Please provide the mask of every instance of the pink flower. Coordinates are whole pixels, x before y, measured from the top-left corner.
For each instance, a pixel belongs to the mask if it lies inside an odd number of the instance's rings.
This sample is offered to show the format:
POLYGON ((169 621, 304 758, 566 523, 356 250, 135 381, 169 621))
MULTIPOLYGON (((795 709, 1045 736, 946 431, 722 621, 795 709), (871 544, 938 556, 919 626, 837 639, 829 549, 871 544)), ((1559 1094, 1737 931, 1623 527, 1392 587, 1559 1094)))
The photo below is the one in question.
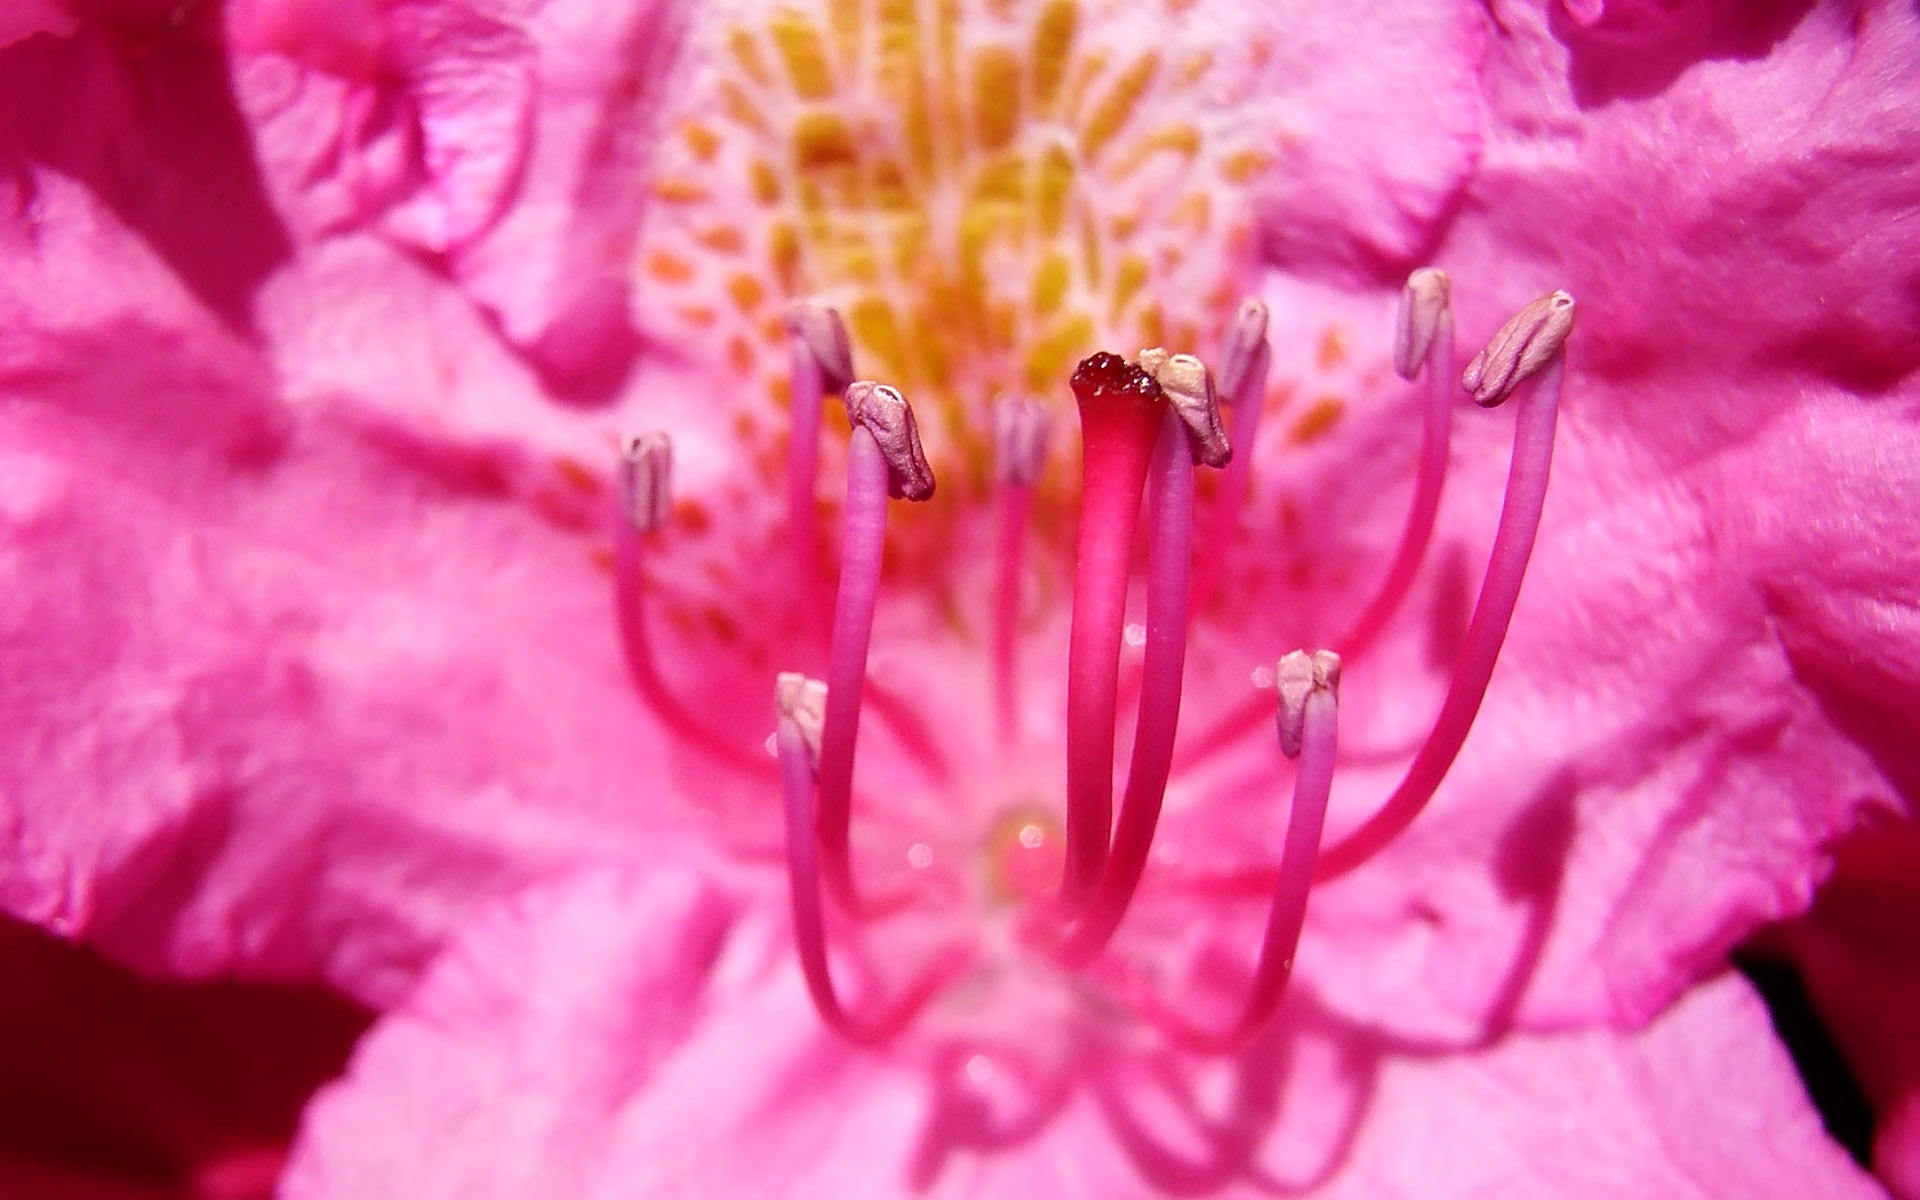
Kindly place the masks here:
MULTIPOLYGON (((19 584, 0 595, 6 908, 150 972, 319 980, 390 1013, 310 1117, 288 1190, 443 1194, 932 1191, 1134 1193, 1324 1184, 1334 1194, 1569 1192, 1568 1163, 1599 1192, 1872 1192, 1820 1131, 1726 954, 1759 925, 1806 909, 1833 841, 1870 813, 1908 813, 1920 656, 1913 616, 1916 311, 1914 17, 1895 5, 1758 14, 1712 3, 1534 8, 987 5, 956 23, 841 5, 837 22, 782 8, 238 0, 222 12, 106 4, 21 18, 0 81, 12 169, 0 176, 0 545, 19 584), (1551 502, 1497 677, 1448 782, 1402 838, 1312 896, 1286 1007, 1228 1058, 1187 1055, 1165 1028, 1229 1015, 1258 948, 1289 782, 1262 730, 1184 744, 1139 893, 1107 954, 1071 973, 1026 939, 1060 834, 1067 632, 1076 486, 1062 377, 1086 351, 1159 342, 1213 351, 1242 293, 1271 310, 1273 387, 1234 415, 1240 468, 1204 500, 1182 728, 1238 730, 1252 672, 1291 648, 1337 641, 1380 580, 1406 511, 1419 397, 1386 373, 1393 297, 1422 262, 1444 266, 1469 349, 1532 296, 1563 286, 1581 300, 1551 502), (893 520, 852 809, 853 880, 921 903, 826 935, 857 1019, 957 952, 938 994, 863 1052, 822 1027, 792 957, 768 737, 774 672, 825 664, 823 563, 788 504, 787 301, 839 304, 862 372, 897 384, 917 406, 940 493, 893 520), (609 604, 606 485, 618 435, 654 428, 674 437, 678 504, 643 550, 641 616, 659 686, 637 703, 609 604), (1015 572, 999 568, 990 400, 1028 394, 1057 414, 1015 572), (1013 663, 988 646, 1010 595, 1013 663)), ((1429 569, 1370 651, 1347 662, 1330 833, 1339 844, 1386 796, 1439 709, 1505 475, 1504 414, 1461 413, 1429 569)), ((835 548, 846 441, 827 437, 822 545, 835 548)))

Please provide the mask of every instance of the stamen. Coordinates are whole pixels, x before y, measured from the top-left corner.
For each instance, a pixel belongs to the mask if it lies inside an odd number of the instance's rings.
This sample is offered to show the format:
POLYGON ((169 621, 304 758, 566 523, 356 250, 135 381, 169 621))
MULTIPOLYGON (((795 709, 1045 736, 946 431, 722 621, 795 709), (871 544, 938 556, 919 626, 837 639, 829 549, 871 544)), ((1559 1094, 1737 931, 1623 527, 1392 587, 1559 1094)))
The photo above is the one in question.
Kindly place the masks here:
POLYGON ((1302 928, 1337 757, 1337 695, 1341 666, 1340 656, 1328 651, 1294 651, 1280 660, 1277 669, 1280 703, 1278 720, 1283 751, 1299 760, 1278 877, 1248 997, 1239 1018, 1223 1031, 1202 1030, 1156 1002, 1149 1002, 1150 1013, 1178 1039, 1200 1049, 1223 1053, 1241 1048, 1273 1018, 1288 985, 1302 928))
POLYGON ((1207 522, 1209 551, 1201 560, 1193 594, 1193 606, 1197 611, 1209 603, 1228 560, 1238 519, 1250 482, 1253 454, 1271 363, 1271 352, 1267 339, 1269 316, 1264 302, 1255 297, 1243 301, 1225 339, 1218 378, 1220 403, 1232 411, 1232 442, 1243 450, 1225 465, 1207 522))
POLYGON ((1471 361, 1462 378, 1462 387, 1472 393, 1476 404, 1491 408, 1503 402, 1516 386, 1559 358, 1574 321, 1574 299, 1564 291, 1557 291, 1534 300, 1500 328, 1492 340, 1471 361))
POLYGON ((1160 385, 1167 400, 1190 434, 1190 453, 1194 462, 1214 468, 1225 467, 1233 456, 1224 430, 1212 376, 1200 359, 1190 354, 1171 354, 1158 347, 1141 351, 1137 361, 1160 385))
POLYGON ((829 968, 820 890, 819 845, 815 837, 814 772, 807 740, 797 712, 789 712, 783 703, 776 736, 784 799, 790 901, 796 947, 809 995, 826 1026, 852 1041, 867 1044, 885 1041, 905 1026, 947 981, 961 969, 959 959, 946 959, 951 965, 928 970, 899 998, 864 1020, 849 1015, 839 998, 829 968))
POLYGON ((779 714, 793 722, 804 740, 810 765, 817 773, 828 690, 825 683, 796 672, 781 672, 776 677, 776 704, 779 714))
POLYGON ((1194 457, 1197 443, 1178 411, 1169 411, 1163 418, 1151 465, 1152 488, 1148 499, 1152 522, 1149 545, 1146 635, 1135 737, 1109 862, 1092 903, 1062 949, 1061 958, 1070 966, 1087 962, 1107 945, 1129 906, 1148 858, 1170 773, 1181 698, 1187 633, 1192 532, 1194 457))
POLYGON ((892 387, 859 381, 846 388, 848 414, 854 425, 848 452, 848 477, 843 532, 841 570, 828 657, 828 699, 819 742, 819 828, 828 886, 844 904, 856 905, 848 848, 853 765, 884 546, 888 495, 924 498, 933 494, 933 476, 920 447, 915 420, 903 397, 892 387))
POLYGON ((1067 713, 1068 733, 1066 866, 1062 889, 1066 902, 1075 906, 1091 896, 1105 868, 1111 831, 1113 766, 1119 655, 1132 547, 1145 479, 1160 424, 1162 389, 1143 369, 1104 351, 1081 361, 1071 379, 1082 422, 1082 491, 1069 641, 1067 713))
POLYGON ((1010 743, 1017 734, 1018 694, 1017 688, 1016 631, 1021 606, 1027 537, 1033 509, 1033 486, 1045 461, 1049 422, 1044 408, 1036 400, 1020 397, 1003 400, 994 407, 998 517, 998 585, 995 596, 992 652, 999 724, 1003 744, 1010 743))
POLYGON ((1405 599, 1430 543, 1443 490, 1448 459, 1454 397, 1451 387, 1454 358, 1453 329, 1449 305, 1450 281, 1445 273, 1429 267, 1414 271, 1403 290, 1396 322, 1395 368, 1404 378, 1413 379, 1424 366, 1426 371, 1422 450, 1407 520, 1382 583, 1347 633, 1336 642, 1345 657, 1358 657, 1374 643, 1405 599))
POLYGON ((671 692, 660 674, 652 653, 645 615, 645 578, 643 537, 662 529, 670 512, 672 442, 664 432, 630 437, 623 446, 619 467, 615 527, 615 603, 623 656, 631 681, 656 718, 680 739, 696 747, 728 767, 762 776, 772 775, 773 765, 762 754, 732 741, 707 724, 671 692))
POLYGON ((1397 788, 1374 815, 1321 858, 1316 878, 1330 880, 1367 861, 1407 828, 1431 798, 1460 751, 1483 699, 1517 600, 1540 521, 1549 479, 1557 413, 1564 373, 1564 345, 1573 320, 1574 302, 1565 292, 1555 292, 1532 303, 1505 326, 1471 366, 1462 385, 1483 390, 1496 403, 1512 392, 1514 382, 1537 373, 1535 385, 1518 407, 1510 472, 1490 561, 1449 688, 1434 725, 1397 788))
POLYGON ((839 394, 852 380, 851 357, 846 330, 836 309, 816 302, 797 303, 787 313, 790 359, 790 432, 787 479, 787 514, 796 608, 808 641, 818 637, 825 590, 818 569, 818 535, 815 493, 818 469, 818 445, 823 397, 828 393, 839 394))

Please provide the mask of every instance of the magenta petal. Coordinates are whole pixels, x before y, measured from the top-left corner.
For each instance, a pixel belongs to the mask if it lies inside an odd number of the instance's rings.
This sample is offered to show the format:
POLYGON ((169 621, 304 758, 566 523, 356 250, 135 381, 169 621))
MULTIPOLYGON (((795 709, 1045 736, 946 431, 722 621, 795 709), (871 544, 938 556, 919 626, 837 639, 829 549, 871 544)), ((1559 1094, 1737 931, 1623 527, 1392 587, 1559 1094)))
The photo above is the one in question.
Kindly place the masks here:
MULTIPOLYGON (((939 1122, 924 1069, 901 1057, 854 1050, 823 1033, 762 919, 682 869, 642 875, 591 874, 531 891, 483 915, 427 974, 418 993, 363 1043, 347 1076, 314 1103, 285 1181, 288 1196, 307 1198, 399 1190, 410 1196, 889 1196, 926 1188, 938 1196, 1126 1196, 1155 1194, 1178 1178, 1179 1115, 1134 1091, 1097 1101, 1078 1088, 1029 1136, 981 1158, 966 1150, 928 1162, 923 1152, 939 1122)), ((1358 1132, 1316 1196, 1876 1196, 1877 1190, 1822 1133, 1756 999, 1736 977, 1705 984, 1644 1032, 1516 1038, 1483 1052, 1426 1054, 1350 1030, 1319 1034, 1346 1072, 1364 1071, 1358 1132)), ((1249 1118, 1255 1142, 1299 1149, 1288 1130, 1301 1125, 1324 1160, 1332 1123, 1291 1086, 1279 1111, 1249 1118)), ((1261 1195, 1262 1151, 1247 1168, 1213 1181, 1212 1194, 1261 1195)), ((1125 1049, 1089 1060, 1084 1082, 1125 1074, 1125 1049)))

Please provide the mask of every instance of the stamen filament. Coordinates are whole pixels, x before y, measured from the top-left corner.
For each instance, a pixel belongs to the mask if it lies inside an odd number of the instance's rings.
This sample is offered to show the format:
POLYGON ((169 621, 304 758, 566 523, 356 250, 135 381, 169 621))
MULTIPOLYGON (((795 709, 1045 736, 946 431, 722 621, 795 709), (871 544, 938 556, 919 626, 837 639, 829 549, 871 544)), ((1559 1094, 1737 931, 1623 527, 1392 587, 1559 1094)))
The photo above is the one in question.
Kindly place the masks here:
MULTIPOLYGON (((1227 339, 1220 377, 1220 402, 1232 413, 1231 440, 1241 450, 1224 466, 1207 520, 1209 553, 1203 558, 1193 589, 1193 609, 1200 610, 1211 600, 1234 544, 1234 532, 1249 488, 1257 436, 1271 364, 1271 352, 1267 339, 1268 316, 1265 304, 1255 298, 1244 302, 1227 339)), ((1260 697, 1263 712, 1268 697, 1260 697)))
POLYGON ((1427 804, 1460 751, 1484 697, 1517 601, 1540 521, 1548 485, 1559 401, 1564 373, 1564 356, 1556 356, 1534 377, 1532 391, 1519 402, 1510 470, 1489 565, 1446 696, 1430 733, 1410 763, 1404 778, 1377 812, 1322 857, 1315 876, 1320 882, 1336 878, 1369 860, 1408 827, 1427 804))
POLYGON ((787 474, 787 529, 792 560, 789 568, 803 641, 816 647, 825 605, 824 585, 818 567, 819 532, 815 497, 818 471, 818 448, 825 388, 822 370, 805 337, 796 331, 790 334, 790 426, 787 474))
POLYGON ((1129 906, 1147 862, 1170 773, 1181 698, 1188 624, 1193 512, 1194 468, 1187 431, 1178 416, 1170 410, 1164 417, 1151 462, 1150 529, 1145 640, 1141 692, 1133 747, 1110 858, 1092 903, 1060 952, 1064 963, 1075 967, 1092 959, 1107 945, 1129 906))
POLYGON ((1111 837, 1113 767, 1120 649, 1124 623, 1124 605, 1143 487, 1159 426, 1160 386, 1136 366, 1104 352, 1081 362, 1072 379, 1082 421, 1082 490, 1070 624, 1067 684, 1067 797, 1065 863, 1062 896, 1070 906, 1090 898, 1104 871, 1111 837))
MULTIPOLYGON (((1301 653, 1289 656, 1314 673, 1296 714, 1299 762, 1278 875, 1251 986, 1239 1018, 1223 1030, 1202 1030, 1156 1001, 1149 1002, 1150 1014, 1178 1040, 1209 1052, 1229 1052, 1244 1046, 1274 1017, 1289 982, 1302 929, 1337 759, 1337 685, 1340 666, 1338 657, 1322 652, 1311 657, 1301 653)), ((1289 698, 1282 686, 1282 742, 1288 742, 1289 698)))
POLYGON ((864 1045, 884 1042, 902 1029, 957 970, 956 966, 924 972, 904 994, 868 1018, 857 1018, 847 1012, 833 984, 828 961, 820 885, 820 848, 815 835, 814 776, 806 741, 796 721, 784 715, 779 720, 776 741, 783 787, 788 863, 789 893, 796 946, 808 992, 825 1025, 850 1040, 864 1045))
POLYGON ((1374 642, 1404 601, 1429 546, 1443 492, 1448 460, 1453 407, 1455 403, 1453 330, 1450 313, 1443 308, 1437 317, 1433 341, 1426 361, 1423 433, 1420 462, 1406 523, 1383 581, 1354 624, 1335 644, 1342 656, 1351 659, 1362 655, 1374 642))
POLYGON ((998 488, 997 584, 992 632, 992 651, 997 714, 1002 743, 1011 742, 1018 733, 1018 692, 1017 629, 1022 598, 1022 584, 1033 505, 1033 486, 1001 479, 998 488))
POLYGON ((622 477, 615 518, 615 606, 623 658, 631 681, 656 718, 680 740, 695 746, 726 767, 763 777, 772 775, 775 766, 760 752, 732 741, 707 724, 673 693, 659 672, 652 650, 645 613, 644 537, 666 521, 671 445, 663 435, 653 434, 634 439, 623 450, 622 477))
POLYGON ((997 543, 997 582, 991 638, 997 715, 1003 746, 1012 742, 1018 733, 1018 688, 1017 633, 1027 552, 1028 532, 1032 520, 1034 485, 1045 460, 1048 418, 1042 406, 1030 399, 1017 397, 1002 401, 994 409, 998 532, 997 543))
POLYGON ((889 467, 872 433, 856 424, 850 440, 839 589, 835 605, 826 679, 828 692, 819 759, 819 836, 828 887, 844 905, 856 905, 849 858, 849 844, 852 773, 884 544, 889 467))

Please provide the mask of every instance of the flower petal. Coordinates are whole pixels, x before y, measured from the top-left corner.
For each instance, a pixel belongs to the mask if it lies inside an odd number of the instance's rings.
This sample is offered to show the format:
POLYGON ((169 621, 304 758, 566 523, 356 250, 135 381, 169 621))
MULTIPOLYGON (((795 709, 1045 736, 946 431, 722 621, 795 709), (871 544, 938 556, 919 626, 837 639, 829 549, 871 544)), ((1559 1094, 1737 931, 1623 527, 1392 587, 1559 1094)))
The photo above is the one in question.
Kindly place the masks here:
MULTIPOLYGON (((286 1180, 286 1194, 304 1199, 398 1188, 413 1196, 937 1195, 1141 1196, 1188 1190, 1208 1173, 1173 1149, 1192 1115, 1143 1104, 1137 1092, 1096 1102, 1084 1090, 1066 1098, 1030 1133, 999 1146, 934 1153, 963 1115, 934 1107, 928 1069, 893 1051, 858 1051, 835 1041, 816 1021, 792 966, 769 962, 781 950, 752 901, 742 909, 690 873, 667 868, 645 876, 596 873, 537 888, 481 916, 430 971, 417 994, 364 1041, 347 1076, 313 1105, 286 1180)), ((1303 1123, 1334 1172, 1315 1193, 1336 1196, 1876 1196, 1878 1190, 1824 1137, 1756 1000, 1737 977, 1705 984, 1644 1033, 1515 1038, 1485 1052, 1427 1052, 1337 1024, 1322 1032, 1335 1072, 1363 1072, 1360 1127, 1343 1154, 1304 1086, 1321 1067, 1279 1064, 1280 1105, 1226 1116, 1219 1136, 1298 1150, 1284 1130, 1303 1123)), ((1247 1165, 1211 1181, 1209 1194, 1261 1195, 1264 1166, 1247 1165)), ((1086 1083, 1125 1066, 1126 1051, 1085 1062, 1086 1083)))

